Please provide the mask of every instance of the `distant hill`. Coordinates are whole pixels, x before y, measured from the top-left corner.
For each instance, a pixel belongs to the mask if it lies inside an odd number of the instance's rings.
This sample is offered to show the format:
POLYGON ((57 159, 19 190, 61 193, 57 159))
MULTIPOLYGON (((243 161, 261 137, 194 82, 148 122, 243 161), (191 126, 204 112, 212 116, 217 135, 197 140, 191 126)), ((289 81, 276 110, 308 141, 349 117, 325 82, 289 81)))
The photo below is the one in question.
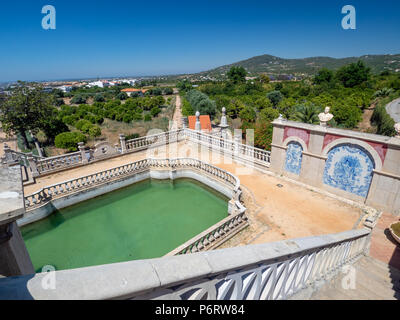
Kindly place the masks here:
POLYGON ((286 59, 268 55, 264 55, 258 56, 231 64, 222 66, 214 69, 196 74, 196 76, 214 77, 218 78, 227 73, 232 66, 242 66, 248 71, 250 75, 255 75, 263 73, 270 75, 290 75, 299 76, 303 75, 308 76, 315 74, 320 68, 326 68, 335 70, 347 64, 361 60, 365 62, 371 69, 373 73, 379 73, 385 70, 389 70, 393 72, 400 72, 400 54, 394 55, 366 55, 359 57, 337 58, 325 57, 314 57, 299 59, 286 59))

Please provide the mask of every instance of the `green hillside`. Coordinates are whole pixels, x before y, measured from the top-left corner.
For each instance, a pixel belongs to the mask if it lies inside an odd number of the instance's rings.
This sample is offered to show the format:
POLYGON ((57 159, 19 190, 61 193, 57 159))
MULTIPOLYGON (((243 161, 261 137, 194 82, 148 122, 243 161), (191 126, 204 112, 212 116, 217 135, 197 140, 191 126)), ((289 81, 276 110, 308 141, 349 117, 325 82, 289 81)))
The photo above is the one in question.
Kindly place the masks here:
POLYGON ((365 62, 371 69, 373 73, 379 73, 385 70, 388 70, 394 72, 400 72, 400 54, 394 55, 366 55, 359 57, 340 58, 340 59, 325 57, 313 57, 301 59, 285 59, 269 55, 262 55, 228 65, 222 66, 208 71, 202 72, 196 75, 202 76, 219 77, 227 73, 232 66, 242 66, 248 71, 250 75, 256 75, 261 73, 265 73, 269 75, 278 75, 282 74, 299 76, 302 75, 312 75, 322 68, 326 68, 335 70, 344 65, 361 60, 365 62))

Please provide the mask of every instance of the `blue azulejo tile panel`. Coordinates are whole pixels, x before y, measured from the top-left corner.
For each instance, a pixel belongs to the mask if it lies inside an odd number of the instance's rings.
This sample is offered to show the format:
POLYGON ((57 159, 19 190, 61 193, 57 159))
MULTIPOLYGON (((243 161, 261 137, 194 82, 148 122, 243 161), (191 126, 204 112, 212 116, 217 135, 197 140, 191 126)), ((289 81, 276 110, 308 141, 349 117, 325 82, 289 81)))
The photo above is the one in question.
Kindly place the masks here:
POLYGON ((324 173, 323 180, 324 184, 364 197, 367 196, 372 177, 372 172, 374 168, 374 163, 371 157, 367 151, 361 147, 348 144, 344 144, 336 147, 329 151, 324 173))
POLYGON ((303 149, 301 145, 296 142, 292 142, 288 144, 286 152, 285 170, 292 173, 298 175, 300 174, 302 159, 302 153, 303 149))

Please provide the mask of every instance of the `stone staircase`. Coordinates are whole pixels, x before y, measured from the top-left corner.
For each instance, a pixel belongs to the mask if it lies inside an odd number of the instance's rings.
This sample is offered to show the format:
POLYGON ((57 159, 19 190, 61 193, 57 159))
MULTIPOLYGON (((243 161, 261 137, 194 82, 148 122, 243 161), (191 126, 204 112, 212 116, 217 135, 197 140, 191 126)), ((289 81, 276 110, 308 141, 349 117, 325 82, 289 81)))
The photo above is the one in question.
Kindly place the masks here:
POLYGON ((311 296, 310 300, 393 300, 400 299, 400 270, 394 268, 378 260, 368 257, 363 257, 354 264, 353 265, 355 271, 355 289, 350 288, 344 289, 342 283, 343 278, 348 276, 350 273, 345 274, 343 273, 330 280, 315 293, 311 296))

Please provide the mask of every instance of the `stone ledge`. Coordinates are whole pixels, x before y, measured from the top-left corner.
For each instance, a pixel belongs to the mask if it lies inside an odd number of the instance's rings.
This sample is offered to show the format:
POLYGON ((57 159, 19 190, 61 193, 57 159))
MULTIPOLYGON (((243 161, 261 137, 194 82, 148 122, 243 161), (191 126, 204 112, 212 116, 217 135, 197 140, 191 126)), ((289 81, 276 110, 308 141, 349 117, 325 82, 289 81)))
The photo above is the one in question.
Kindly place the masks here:
POLYGON ((367 236, 370 231, 365 229, 359 229, 332 235, 312 237, 225 249, 173 257, 142 260, 55 272, 56 280, 56 290, 44 290, 41 283, 49 273, 17 277, 5 278, 0 279, 0 299, 68 299, 113 299, 132 298, 139 295, 150 293, 156 289, 190 281, 194 281, 200 278, 218 274, 232 270, 242 269, 251 265, 268 262, 273 263, 285 260, 296 255, 341 243, 347 241, 367 236))

